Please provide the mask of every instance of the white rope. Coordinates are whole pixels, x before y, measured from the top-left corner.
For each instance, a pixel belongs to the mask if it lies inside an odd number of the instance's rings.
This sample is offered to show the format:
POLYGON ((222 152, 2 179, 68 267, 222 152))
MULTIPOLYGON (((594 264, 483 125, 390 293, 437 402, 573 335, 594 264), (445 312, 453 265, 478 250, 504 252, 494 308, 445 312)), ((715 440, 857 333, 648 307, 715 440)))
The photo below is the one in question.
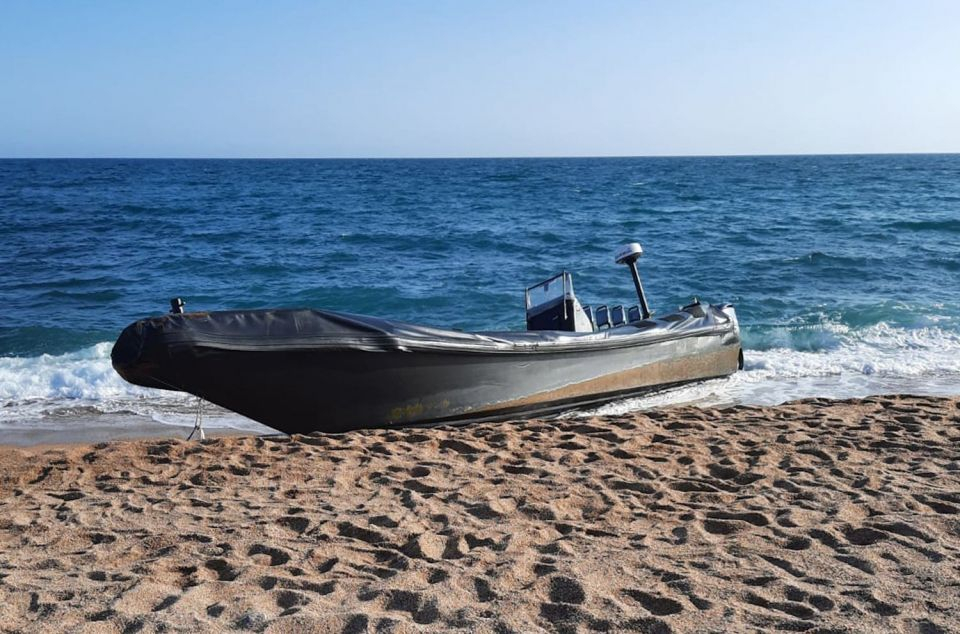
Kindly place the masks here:
POLYGON ((198 395, 197 400, 197 406, 194 429, 190 433, 186 440, 191 440, 196 432, 198 434, 198 440, 202 441, 205 440, 205 434, 202 425, 202 408, 203 400, 198 395))

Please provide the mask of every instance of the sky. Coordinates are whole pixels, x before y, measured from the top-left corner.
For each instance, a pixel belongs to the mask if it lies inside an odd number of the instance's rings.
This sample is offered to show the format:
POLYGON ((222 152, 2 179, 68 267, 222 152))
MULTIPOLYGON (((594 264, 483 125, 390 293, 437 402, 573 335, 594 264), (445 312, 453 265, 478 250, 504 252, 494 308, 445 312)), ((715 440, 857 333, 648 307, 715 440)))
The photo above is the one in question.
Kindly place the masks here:
POLYGON ((529 0, 367 2, 227 1, 99 2, 6 0, 0 4, 0 157, 411 157, 594 156, 960 152, 960 2, 867 0, 593 1, 529 0))

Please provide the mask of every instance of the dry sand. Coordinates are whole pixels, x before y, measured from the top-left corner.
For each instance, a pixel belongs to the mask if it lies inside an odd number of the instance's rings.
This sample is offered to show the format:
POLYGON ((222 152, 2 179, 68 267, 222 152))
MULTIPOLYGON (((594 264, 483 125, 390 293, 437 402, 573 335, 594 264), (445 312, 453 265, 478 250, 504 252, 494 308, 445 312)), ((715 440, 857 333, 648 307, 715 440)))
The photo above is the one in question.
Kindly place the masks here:
POLYGON ((0 449, 0 626, 5 631, 201 631, 239 629, 270 632, 547 631, 960 631, 960 401, 956 399, 879 397, 848 401, 806 400, 777 407, 683 408, 606 418, 490 424, 461 428, 377 431, 276 439, 223 437, 203 444, 172 440, 126 442, 58 448, 0 449))

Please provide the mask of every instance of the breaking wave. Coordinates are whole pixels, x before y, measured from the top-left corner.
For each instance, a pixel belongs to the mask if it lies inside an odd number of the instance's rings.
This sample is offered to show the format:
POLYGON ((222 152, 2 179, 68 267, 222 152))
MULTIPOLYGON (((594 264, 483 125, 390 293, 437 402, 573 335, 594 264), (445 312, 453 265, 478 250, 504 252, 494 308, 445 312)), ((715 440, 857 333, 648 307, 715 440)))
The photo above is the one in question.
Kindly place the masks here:
MULTIPOLYGON (((158 423, 177 426, 193 426, 196 409, 196 399, 188 394, 140 387, 126 382, 113 370, 110 359, 111 342, 102 342, 81 350, 60 355, 46 354, 34 357, 0 357, 0 429, 75 419, 96 420, 102 424, 109 424, 112 419, 129 423, 131 419, 147 420, 158 423)), ((212 427, 254 429, 259 426, 245 418, 205 403, 204 410, 205 425, 212 427)))
POLYGON ((807 397, 850 398, 885 393, 905 393, 947 395, 960 393, 960 333, 936 327, 912 329, 893 327, 883 322, 857 331, 840 324, 826 323, 818 330, 807 326, 809 332, 798 340, 788 336, 784 340, 793 340, 803 348, 773 347, 761 350, 746 348, 744 369, 731 377, 688 386, 642 398, 620 401, 589 412, 607 414, 678 404, 726 405, 739 404, 770 405, 807 397), (815 339, 819 345, 810 345, 809 339, 815 339))

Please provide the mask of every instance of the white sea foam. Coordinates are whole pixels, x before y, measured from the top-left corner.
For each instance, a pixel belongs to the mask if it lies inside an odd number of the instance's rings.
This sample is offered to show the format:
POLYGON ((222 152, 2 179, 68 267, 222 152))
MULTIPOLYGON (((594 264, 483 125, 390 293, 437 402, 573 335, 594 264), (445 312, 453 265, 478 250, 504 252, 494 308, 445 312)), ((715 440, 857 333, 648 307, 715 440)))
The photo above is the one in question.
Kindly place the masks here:
MULTIPOLYGON (((829 324, 823 326, 831 345, 821 351, 808 351, 785 347, 745 351, 745 369, 731 377, 688 386, 639 399, 629 399, 605 406, 594 412, 615 413, 680 403, 717 404, 771 404, 812 396, 843 398, 882 393, 905 392, 932 394, 960 394, 960 333, 933 326, 915 329, 895 328, 882 323, 860 330, 829 324)), ((193 425, 196 398, 181 393, 137 387, 122 380, 111 367, 109 353, 112 344, 105 342, 76 352, 27 358, 0 357, 0 429, 30 425, 50 425, 79 415, 84 417, 118 415, 128 425, 131 418, 180 426, 193 425)), ((205 422, 209 426, 255 430, 258 426, 246 418, 205 404, 205 422)))
MULTIPOLYGON (((128 424, 130 418, 140 418, 159 423, 180 426, 193 426, 197 399, 182 393, 138 387, 126 382, 113 370, 110 359, 111 342, 103 342, 81 350, 61 355, 43 355, 36 357, 0 357, 0 428, 49 425, 72 418, 101 418, 105 415, 120 415, 128 424)), ((207 404, 205 408, 205 424, 211 427, 249 429, 255 424, 243 417, 207 404)))
POLYGON ((104 342, 79 351, 56 356, 44 354, 38 357, 25 358, 15 357, 0 357, 0 400, 5 404, 20 401, 62 399, 87 400, 103 400, 124 396, 144 396, 148 391, 125 382, 112 368, 109 355, 112 344, 104 342))
POLYGON ((589 413, 611 414, 675 404, 693 404, 716 405, 737 403, 770 405, 805 397, 849 398, 884 393, 908 393, 938 395, 960 394, 960 333, 933 327, 914 329, 895 328, 882 323, 860 330, 852 330, 844 326, 827 324, 832 345, 826 350, 806 351, 780 347, 763 350, 745 350, 745 369, 730 377, 688 386, 642 398, 628 399, 607 405, 589 413))

